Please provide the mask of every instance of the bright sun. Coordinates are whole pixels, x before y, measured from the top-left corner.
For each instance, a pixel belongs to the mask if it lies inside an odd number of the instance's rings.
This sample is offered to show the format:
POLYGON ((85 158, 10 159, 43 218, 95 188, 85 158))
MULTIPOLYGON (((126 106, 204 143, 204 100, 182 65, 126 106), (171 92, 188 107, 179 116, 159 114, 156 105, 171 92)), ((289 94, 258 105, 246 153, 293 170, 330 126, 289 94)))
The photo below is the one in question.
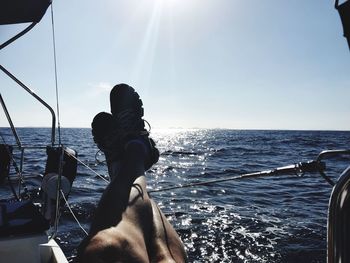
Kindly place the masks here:
POLYGON ((191 0, 153 0, 157 5, 161 5, 165 7, 179 7, 187 5, 191 2, 194 2, 191 0))

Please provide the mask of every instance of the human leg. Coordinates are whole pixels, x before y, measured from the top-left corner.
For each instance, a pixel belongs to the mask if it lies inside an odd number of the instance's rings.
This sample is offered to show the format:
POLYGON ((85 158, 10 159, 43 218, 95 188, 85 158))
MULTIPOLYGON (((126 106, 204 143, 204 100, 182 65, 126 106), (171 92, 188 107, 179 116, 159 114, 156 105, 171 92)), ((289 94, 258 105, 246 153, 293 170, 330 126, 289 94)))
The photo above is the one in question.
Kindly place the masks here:
POLYGON ((91 225, 89 236, 83 241, 78 252, 78 262, 95 262, 91 259, 98 259, 102 262, 111 262, 102 260, 112 259, 110 258, 121 260, 118 262, 148 262, 148 244, 152 230, 152 206, 146 190, 146 183, 144 175, 144 167, 145 150, 143 145, 136 141, 128 144, 125 152, 125 156, 120 169, 106 189, 101 198, 91 225))
MULTIPOLYGON (((130 199, 131 202, 122 214, 121 219, 115 226, 111 226, 107 228, 103 228, 95 234, 91 235, 85 247, 80 256, 80 262, 84 263, 97 262, 149 262, 148 250, 147 245, 151 228, 152 212, 149 200, 146 198, 135 197, 130 199)), ((135 196, 139 196, 139 189, 132 188, 131 195, 135 196)), ((106 214, 108 216, 113 216, 114 211, 113 210, 106 214)))
POLYGON ((152 246, 151 262, 174 262, 179 263, 184 262, 188 262, 187 255, 183 244, 179 236, 173 227, 167 219, 156 203, 151 199, 153 218, 152 246))

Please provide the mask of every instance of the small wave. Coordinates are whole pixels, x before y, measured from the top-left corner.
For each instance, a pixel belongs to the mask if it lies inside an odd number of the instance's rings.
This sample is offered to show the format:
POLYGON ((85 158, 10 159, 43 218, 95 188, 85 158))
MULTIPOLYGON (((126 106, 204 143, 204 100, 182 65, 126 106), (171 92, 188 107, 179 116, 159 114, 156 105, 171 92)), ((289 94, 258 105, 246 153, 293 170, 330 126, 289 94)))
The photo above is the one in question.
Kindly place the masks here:
POLYGON ((193 156, 192 155, 194 156, 198 154, 196 152, 188 151, 174 151, 168 150, 166 151, 161 153, 161 155, 165 155, 165 156, 169 155, 174 156, 189 155, 193 156))

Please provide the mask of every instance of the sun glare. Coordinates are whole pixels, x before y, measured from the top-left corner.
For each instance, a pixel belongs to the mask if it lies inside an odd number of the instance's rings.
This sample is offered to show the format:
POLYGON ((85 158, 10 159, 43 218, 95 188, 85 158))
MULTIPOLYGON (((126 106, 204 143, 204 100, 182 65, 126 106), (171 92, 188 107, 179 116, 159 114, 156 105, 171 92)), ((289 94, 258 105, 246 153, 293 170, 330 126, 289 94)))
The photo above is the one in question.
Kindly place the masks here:
POLYGON ((151 85, 152 78, 157 56, 159 56, 159 47, 162 46, 167 45, 168 58, 167 65, 170 71, 170 76, 176 76, 176 71, 174 65, 174 33, 174 27, 182 25, 183 19, 184 17, 188 16, 192 6, 196 4, 196 0, 141 0, 138 10, 139 14, 138 18, 142 18, 142 23, 139 24, 144 28, 143 32, 140 36, 139 48, 137 53, 137 57, 134 63, 133 69, 131 72, 131 77, 134 84, 142 83, 142 86, 147 90, 151 85), (176 25, 174 25, 174 21, 176 21, 176 25))
MULTIPOLYGON (((153 3, 160 5, 164 8, 186 8, 190 6, 193 1, 194 0, 153 0, 153 3)), ((150 2, 152 2, 151 0, 150 2)))

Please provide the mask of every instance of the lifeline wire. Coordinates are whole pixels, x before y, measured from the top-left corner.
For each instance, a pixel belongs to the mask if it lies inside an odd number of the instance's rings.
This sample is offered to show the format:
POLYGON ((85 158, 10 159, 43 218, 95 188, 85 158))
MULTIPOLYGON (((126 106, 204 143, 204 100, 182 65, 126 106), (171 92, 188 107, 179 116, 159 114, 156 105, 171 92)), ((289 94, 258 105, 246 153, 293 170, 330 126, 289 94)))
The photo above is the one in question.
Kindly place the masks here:
POLYGON ((83 228, 79 221, 72 210, 62 190, 60 190, 61 192, 61 194, 71 214, 81 229, 86 235, 87 237, 88 235, 87 231, 83 228))
POLYGON ((54 63, 55 81, 56 100, 57 116, 57 126, 58 124, 57 130, 58 128, 58 133, 59 145, 61 145, 61 140, 60 121, 59 102, 58 84, 57 69, 56 49, 55 33, 54 24, 54 20, 53 3, 51 3, 51 19, 52 31, 53 49, 54 63))
POLYGON ((67 154, 76 160, 85 167, 99 177, 107 183, 109 183, 109 180, 106 179, 101 175, 95 171, 90 167, 87 165, 82 161, 75 156, 67 152, 67 154))

